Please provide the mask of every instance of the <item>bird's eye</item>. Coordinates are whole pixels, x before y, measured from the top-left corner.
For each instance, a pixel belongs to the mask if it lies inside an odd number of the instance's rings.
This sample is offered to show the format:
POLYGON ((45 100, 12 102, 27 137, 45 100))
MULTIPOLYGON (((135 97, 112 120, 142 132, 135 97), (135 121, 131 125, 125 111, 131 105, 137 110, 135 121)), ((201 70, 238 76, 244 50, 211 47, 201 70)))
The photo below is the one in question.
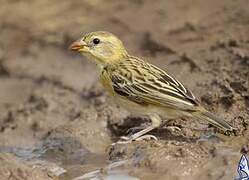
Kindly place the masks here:
POLYGON ((100 43, 100 39, 96 38, 94 38, 93 41, 94 44, 96 45, 100 43))

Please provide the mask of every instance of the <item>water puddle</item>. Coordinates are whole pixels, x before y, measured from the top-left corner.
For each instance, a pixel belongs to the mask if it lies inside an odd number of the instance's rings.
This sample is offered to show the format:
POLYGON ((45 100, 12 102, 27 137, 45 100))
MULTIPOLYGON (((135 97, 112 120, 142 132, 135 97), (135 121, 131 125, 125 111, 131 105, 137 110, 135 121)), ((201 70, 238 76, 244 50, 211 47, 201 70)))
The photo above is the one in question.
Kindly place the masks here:
POLYGON ((124 180, 138 180, 138 178, 130 176, 128 173, 128 170, 124 170, 124 166, 128 164, 128 160, 123 160, 116 162, 107 162, 105 155, 99 155, 91 153, 82 149, 80 153, 81 155, 77 160, 73 161, 75 153, 70 158, 68 154, 64 154, 64 157, 62 152, 57 152, 50 148, 45 149, 44 147, 37 149, 27 149, 12 147, 0 147, 0 153, 9 153, 13 154, 24 163, 33 167, 39 167, 39 168, 47 171, 51 177, 57 177, 61 180, 66 180, 70 179, 75 180, 113 180, 117 179, 124 180), (84 160, 82 159, 84 156, 84 160))

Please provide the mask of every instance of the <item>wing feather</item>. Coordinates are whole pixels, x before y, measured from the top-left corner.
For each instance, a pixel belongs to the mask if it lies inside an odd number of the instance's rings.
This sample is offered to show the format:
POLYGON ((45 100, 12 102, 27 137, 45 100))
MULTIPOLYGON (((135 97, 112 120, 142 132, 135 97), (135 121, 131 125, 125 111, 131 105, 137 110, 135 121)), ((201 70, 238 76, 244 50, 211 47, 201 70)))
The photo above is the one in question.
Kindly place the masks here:
POLYGON ((148 105, 152 104, 161 106, 165 107, 176 108, 186 110, 193 110, 198 103, 196 99, 191 92, 187 89, 178 81, 170 76, 165 72, 157 67, 137 59, 133 59, 128 62, 122 63, 118 65, 121 67, 115 69, 110 75, 112 82, 113 90, 122 97, 126 98, 136 103, 143 105, 148 105))

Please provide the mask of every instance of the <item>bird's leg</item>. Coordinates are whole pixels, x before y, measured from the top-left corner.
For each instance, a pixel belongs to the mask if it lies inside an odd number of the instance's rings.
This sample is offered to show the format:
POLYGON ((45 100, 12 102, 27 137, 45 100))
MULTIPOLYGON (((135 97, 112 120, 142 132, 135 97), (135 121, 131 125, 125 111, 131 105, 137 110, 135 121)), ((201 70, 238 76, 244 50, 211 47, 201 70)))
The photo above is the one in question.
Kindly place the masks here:
POLYGON ((146 128, 148 125, 149 124, 145 123, 139 126, 130 128, 126 131, 127 133, 132 134, 135 132, 146 128))
POLYGON ((150 138, 148 139, 153 139, 157 140, 157 138, 155 136, 151 135, 143 135, 158 127, 161 125, 161 119, 159 115, 155 114, 151 115, 150 116, 150 117, 152 124, 146 128, 134 134, 129 137, 121 137, 122 140, 117 142, 120 143, 128 143, 135 140, 141 140, 146 139, 150 138))

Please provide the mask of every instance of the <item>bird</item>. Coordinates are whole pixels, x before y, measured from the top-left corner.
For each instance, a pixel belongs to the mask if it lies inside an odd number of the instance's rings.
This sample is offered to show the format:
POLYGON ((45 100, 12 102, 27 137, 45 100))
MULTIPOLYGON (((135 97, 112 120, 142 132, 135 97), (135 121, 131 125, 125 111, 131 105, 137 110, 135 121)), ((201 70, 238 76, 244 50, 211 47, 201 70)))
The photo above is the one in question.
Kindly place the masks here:
POLYGON ((127 137, 123 137, 122 141, 129 142, 141 139, 144 137, 150 137, 156 139, 158 139, 154 136, 146 134, 156 128, 160 127, 166 119, 172 119, 184 117, 192 118, 198 120, 203 120, 224 131, 225 132, 230 132, 234 130, 232 126, 222 118, 206 110, 199 102, 192 92, 176 79, 165 71, 156 66, 128 53, 121 40, 112 33, 104 31, 96 31, 94 32, 86 33, 85 35, 71 44, 70 49, 81 54, 94 63, 97 67, 100 81, 109 94, 117 103, 125 108, 132 113, 137 115, 146 116, 151 120, 151 124, 145 128, 127 137))

